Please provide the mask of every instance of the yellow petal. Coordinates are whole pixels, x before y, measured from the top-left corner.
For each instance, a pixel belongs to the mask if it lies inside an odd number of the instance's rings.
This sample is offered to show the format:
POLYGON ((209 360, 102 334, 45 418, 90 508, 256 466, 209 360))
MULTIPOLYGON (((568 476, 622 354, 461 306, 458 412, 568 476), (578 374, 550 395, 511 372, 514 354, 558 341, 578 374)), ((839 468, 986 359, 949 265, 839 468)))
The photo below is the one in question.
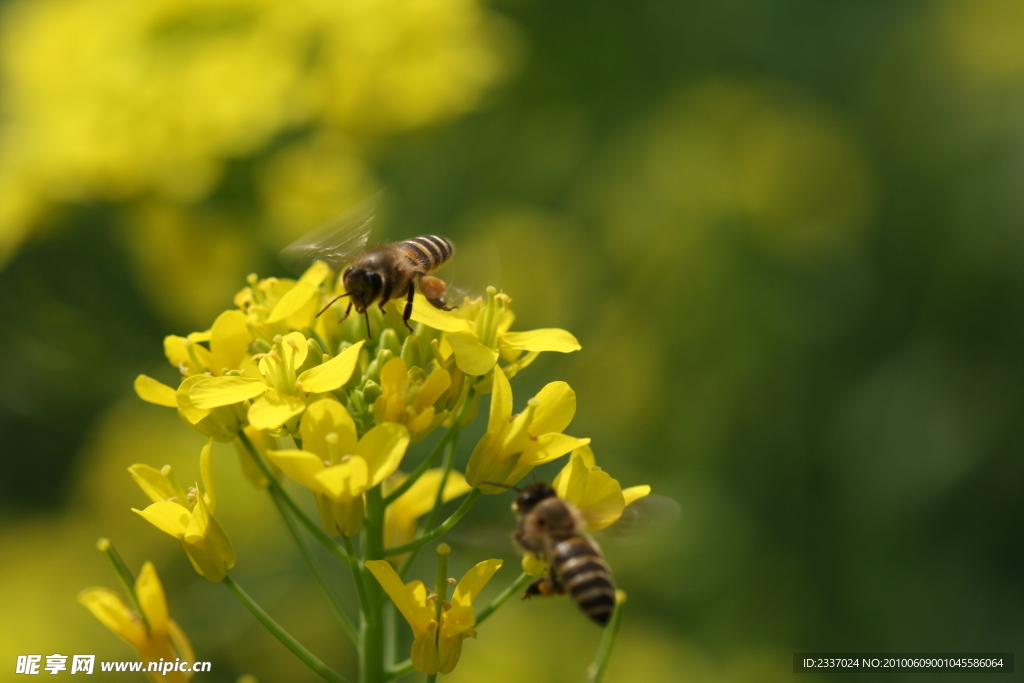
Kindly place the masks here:
POLYGON ((147 561, 143 566, 135 582, 135 592, 141 610, 146 617, 151 632, 154 637, 163 636, 168 633, 169 616, 166 598, 162 585, 152 562, 147 561))
POLYGON ((411 319, 416 322, 420 322, 430 328, 450 333, 467 332, 472 329, 471 323, 457 313, 442 311, 433 307, 424 297, 417 293, 415 299, 411 319))
POLYGON ((539 404, 529 427, 530 434, 537 435, 553 432, 561 432, 569 425, 574 416, 576 408, 576 397, 574 392, 566 382, 558 381, 547 384, 535 397, 539 404))
POLYGON ((327 495, 319 493, 315 495, 323 528, 333 535, 342 534, 346 536, 357 535, 363 526, 364 495, 360 495, 350 498, 335 499, 327 495))
POLYGON ((315 474, 316 479, 319 483, 322 491, 336 500, 347 500, 360 496, 367 488, 368 474, 366 462, 361 457, 352 457, 345 461, 323 469, 315 474))
POLYGON ((596 466, 596 459, 593 453, 591 446, 585 445, 574 450, 572 454, 574 456, 578 455, 582 458, 584 463, 588 468, 592 468, 596 466))
POLYGON ((119 595, 103 588, 90 588, 82 591, 78 596, 78 601, 88 609, 101 623, 136 649, 140 649, 146 645, 147 636, 143 622, 135 616, 119 595))
POLYGON ((226 533, 218 522, 211 516, 202 497, 200 496, 193 511, 188 528, 183 539, 186 551, 199 573, 212 582, 218 582, 224 579, 227 570, 236 564, 233 547, 226 533))
POLYGON ((462 641, 471 635, 476 635, 471 629, 475 623, 475 613, 472 608, 454 605, 443 614, 443 623, 439 632, 438 645, 439 673, 449 674, 455 667, 460 659, 462 648, 462 641))
POLYGON ((231 405, 260 396, 267 390, 267 385, 261 380, 243 377, 227 376, 225 377, 206 377, 195 383, 189 390, 189 396, 193 405, 197 408, 208 410, 218 407, 231 405))
MULTIPOLYGON (((499 448, 501 443, 500 435, 488 432, 483 435, 474 448, 466 468, 466 480, 473 486, 488 494, 504 492, 508 489, 482 485, 483 481, 512 484, 497 476, 497 472, 505 463, 500 458, 499 448)), ((507 462, 509 468, 513 465, 507 462)))
POLYGON ((590 438, 578 438, 558 433, 549 433, 538 436, 534 441, 536 448, 531 453, 531 462, 535 465, 542 464, 558 458, 579 447, 590 443, 590 438))
POLYGON ((143 510, 132 509, 138 514, 162 531, 180 540, 184 537, 190 520, 190 511, 181 504, 164 501, 154 503, 143 510))
POLYGON ((404 360, 400 357, 394 357, 388 361, 380 371, 381 387, 385 394, 401 393, 408 373, 408 367, 404 360))
POLYGON ((369 477, 368 487, 372 488, 396 471, 404 456, 410 440, 409 430, 403 425, 392 423, 385 423, 375 427, 365 434, 360 440, 356 449, 356 453, 366 460, 369 477))
POLYGON ((625 505, 629 505, 637 500, 650 494, 652 488, 648 485, 640 485, 624 489, 622 492, 624 499, 625 505))
POLYGON ((351 377, 355 369, 364 341, 360 341, 327 362, 304 371, 298 378, 302 391, 313 393, 323 393, 336 390, 345 384, 351 377))
POLYGON ((281 348, 285 365, 294 369, 300 367, 304 363, 309 351, 306 338, 301 332, 295 331, 282 336, 281 344, 281 348))
POLYGON ((381 560, 367 560, 364 564, 372 573, 417 635, 427 633, 434 614, 433 607, 426 602, 426 590, 422 581, 413 581, 405 585, 394 569, 388 562, 381 560))
POLYGON ((528 552, 522 557, 522 567, 524 572, 531 576, 540 576, 544 574, 548 571, 548 563, 541 557, 528 552))
POLYGON ((600 469, 595 469, 588 472, 586 476, 586 486, 582 497, 575 502, 585 523, 585 529, 588 533, 598 531, 607 527, 620 518, 625 507, 625 502, 619 482, 600 469))
POLYGON ((177 497, 177 493, 166 476, 161 471, 146 464, 136 464, 127 468, 135 481, 147 496, 154 502, 164 502, 177 497))
POLYGON ((337 452, 341 455, 354 454, 356 450, 357 436, 355 423, 344 406, 334 398, 323 398, 310 404, 302 418, 300 430, 304 450, 320 455, 326 461, 330 452, 326 439, 327 435, 333 433, 337 435, 337 452))
POLYGON ((451 604, 469 607, 483 588, 503 564, 503 560, 497 559, 490 559, 479 563, 467 572, 458 583, 453 595, 451 604))
POLYGON ((585 463, 582 457, 574 452, 570 459, 552 482, 552 486, 559 497, 574 503, 582 498, 586 487, 586 478, 590 468, 585 463))
POLYGON ((580 350, 581 346, 575 337, 565 330, 554 328, 545 328, 531 331, 504 334, 500 338, 500 345, 516 349, 539 352, 549 351, 566 353, 580 350))
POLYGON ((498 351, 482 344, 475 334, 467 332, 449 333, 445 338, 450 345, 456 358, 456 364, 460 370, 468 375, 475 376, 485 375, 495 366, 498 356, 498 351))
POLYGON ((196 384, 210 378, 205 375, 193 375, 184 379, 176 392, 176 398, 181 417, 191 425, 196 425, 211 413, 208 409, 200 409, 193 404, 190 395, 191 388, 196 384))
POLYGON ((277 303, 267 319, 267 323, 275 323, 287 319, 309 303, 317 295, 317 286, 309 282, 298 281, 277 303))
POLYGON ((216 498, 213 483, 211 457, 211 452, 213 440, 211 437, 207 442, 201 451, 200 460, 200 467, 201 477, 203 484, 203 496, 211 514, 215 513, 216 503, 216 498))
POLYGON ((250 343, 253 338, 247 326, 247 316, 240 310, 228 310, 219 315, 211 328, 210 341, 210 346, 212 365, 209 369, 216 374, 223 374, 226 370, 237 369, 248 352, 250 343))
POLYGON ((185 374, 191 375, 205 373, 213 364, 212 354, 205 346, 190 339, 170 335, 164 338, 164 348, 165 354, 171 364, 182 369, 185 374), (191 346, 192 353, 188 352, 191 346), (198 358, 199 365, 195 364, 198 358))
POLYGON ((508 428, 512 416, 513 402, 512 390, 508 379, 502 371, 493 373, 489 416, 487 430, 492 433, 499 434, 508 428))
POLYGON ((303 450, 288 449, 286 450, 268 450, 266 454, 268 459, 279 467, 283 472, 302 485, 316 492, 324 492, 316 475, 325 469, 324 461, 318 456, 310 452, 303 450))
POLYGON ((195 655, 190 642, 185 634, 174 620, 169 620, 168 624, 169 628, 169 635, 175 649, 176 653, 182 660, 191 662, 196 661, 195 655))
POLYGON ((279 323, 295 314, 315 298, 317 289, 328 277, 331 273, 331 267, 322 261, 317 261, 308 267, 294 287, 287 292, 274 306, 266 320, 267 323, 279 323))
POLYGON ((445 369, 437 369, 427 377, 413 403, 414 411, 420 412, 433 405, 448 390, 451 385, 451 376, 445 369))
POLYGON ((134 387, 136 394, 143 400, 158 405, 175 408, 178 407, 174 389, 150 377, 139 374, 135 380, 134 387))
POLYGON ((417 634, 414 640, 411 652, 411 660, 414 667, 417 671, 431 675, 438 673, 440 669, 440 665, 437 647, 437 621, 431 621, 428 630, 421 634, 417 634))
POLYGON ((305 408, 305 402, 299 397, 280 393, 274 389, 268 389, 265 395, 256 400, 249 408, 248 417, 250 425, 257 429, 271 431, 280 427, 290 419, 302 413, 305 408))

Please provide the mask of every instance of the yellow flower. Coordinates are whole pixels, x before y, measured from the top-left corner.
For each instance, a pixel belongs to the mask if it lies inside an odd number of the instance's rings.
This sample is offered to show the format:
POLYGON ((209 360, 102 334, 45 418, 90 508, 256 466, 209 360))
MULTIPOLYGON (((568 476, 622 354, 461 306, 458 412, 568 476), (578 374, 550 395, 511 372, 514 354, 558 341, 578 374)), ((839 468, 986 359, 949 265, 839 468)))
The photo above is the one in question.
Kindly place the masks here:
POLYGON ((581 513, 587 532, 591 533, 608 527, 619 519, 628 505, 650 493, 652 487, 644 485, 622 489, 618 481, 596 466, 592 450, 589 446, 584 446, 573 451, 570 460, 553 481, 552 485, 559 497, 572 503, 581 513))
POLYGON ((458 663, 464 638, 477 636, 473 628, 476 620, 472 602, 504 562, 498 559, 491 559, 478 564, 467 572, 457 584, 450 604, 446 604, 440 614, 440 624, 435 603, 436 596, 428 596, 426 586, 418 580, 405 584, 387 561, 371 560, 365 563, 410 625, 415 635, 411 655, 413 665, 418 671, 429 674, 450 673, 458 663))
MULTIPOLYGON (((572 503, 580 513, 586 532, 591 533, 608 527, 620 519, 627 506, 650 493, 652 487, 645 485, 631 487, 623 490, 618 481, 596 466, 592 450, 589 445, 574 449, 569 461, 552 482, 552 486, 559 497, 572 503)), ((547 563, 540 557, 527 552, 523 558, 523 570, 536 577, 547 571, 547 563)))
MULTIPOLYGON (((195 661, 194 653, 187 637, 177 624, 170 619, 165 593, 154 566, 151 562, 146 562, 135 582, 135 593, 142 615, 134 613, 119 595, 105 588, 89 588, 79 594, 78 599, 98 620, 135 649, 141 662, 174 661, 177 657, 190 663, 195 661)), ((171 671, 166 674, 151 672, 146 673, 154 683, 183 683, 189 680, 191 674, 171 671)))
POLYGON ((363 519, 363 494, 395 472, 409 444, 408 430, 401 424, 387 423, 376 426, 358 440, 355 424, 345 407, 333 399, 325 398, 310 404, 302 418, 300 428, 303 449, 273 450, 267 452, 267 457, 283 471, 315 494, 324 528, 332 534, 355 535, 361 530, 363 519))
POLYGON ((319 308, 319 286, 331 278, 331 270, 324 262, 316 262, 308 268, 298 280, 271 278, 260 280, 254 275, 249 276, 249 286, 240 291, 235 297, 234 302, 246 315, 250 328, 255 331, 258 337, 269 343, 276 337, 297 329, 304 329, 313 325, 319 308))
POLYGON ((424 378, 422 368, 409 369, 402 357, 394 357, 385 364, 380 373, 382 395, 373 403, 373 412, 377 423, 394 422, 405 424, 415 441, 423 438, 446 419, 448 412, 443 410, 439 412, 434 408, 451 385, 451 376, 444 368, 436 369, 424 378))
POLYGON ((204 491, 199 491, 197 487, 185 492, 172 477, 170 467, 166 466, 161 470, 142 464, 132 465, 129 470, 138 485, 155 502, 143 510, 132 509, 159 529, 179 540, 196 571, 212 582, 220 582, 235 562, 235 555, 230 541, 222 527, 213 517, 216 506, 210 460, 212 438, 201 451, 200 468, 204 491))
MULTIPOLYGON (((439 468, 426 471, 410 488, 387 507, 385 517, 384 548, 391 548, 406 544, 414 539, 418 520, 433 508, 444 471, 439 468)), ((466 482, 462 474, 454 471, 447 476, 442 496, 445 502, 464 495, 472 488, 466 482)), ((392 489, 401 484, 406 476, 395 476, 388 481, 392 489)), ((393 562, 400 560, 401 556, 388 557, 393 562)))
POLYGON ((548 384, 530 401, 525 411, 512 418, 512 394, 509 380, 501 370, 493 373, 491 400, 487 431, 475 447, 467 466, 466 479, 473 486, 485 493, 500 493, 516 483, 536 466, 554 460, 579 447, 587 445, 591 440, 572 437, 561 433, 570 423, 575 413, 576 403, 574 391, 564 382, 553 382, 548 384), (484 482, 494 483, 501 486, 491 486, 484 482))
POLYGON ((180 370, 185 378, 176 390, 146 375, 139 375, 133 384, 137 395, 145 401, 159 405, 176 408, 184 422, 206 436, 221 441, 232 441, 240 428, 240 421, 244 416, 229 408, 220 406, 205 410, 197 408, 190 400, 190 391, 194 385, 210 377, 223 377, 229 373, 236 373, 242 368, 254 368, 249 358, 249 345, 253 338, 248 328, 245 314, 236 310, 222 312, 209 331, 191 333, 188 337, 168 336, 164 339, 164 350, 169 362, 180 370), (203 346, 202 342, 209 342, 209 348, 203 346))
POLYGON ((547 328, 521 332, 509 332, 515 318, 509 306, 511 298, 489 286, 486 302, 470 302, 457 311, 449 312, 440 311, 423 300, 414 306, 412 319, 434 329, 444 332, 440 351, 445 358, 451 353, 455 354, 457 367, 467 375, 478 376, 486 375, 496 364, 499 357, 510 365, 509 376, 533 362, 540 352, 549 351, 565 353, 580 350, 581 346, 571 333, 557 328, 547 328))
POLYGON ((190 421, 215 409, 252 400, 247 413, 247 420, 254 428, 269 431, 276 430, 293 418, 302 414, 310 395, 327 393, 338 389, 350 379, 355 369, 364 342, 360 341, 327 361, 310 357, 310 346, 301 332, 292 332, 282 337, 277 337, 272 350, 258 359, 258 377, 240 376, 187 378, 177 393, 179 405, 185 404, 199 412, 189 414, 190 421))

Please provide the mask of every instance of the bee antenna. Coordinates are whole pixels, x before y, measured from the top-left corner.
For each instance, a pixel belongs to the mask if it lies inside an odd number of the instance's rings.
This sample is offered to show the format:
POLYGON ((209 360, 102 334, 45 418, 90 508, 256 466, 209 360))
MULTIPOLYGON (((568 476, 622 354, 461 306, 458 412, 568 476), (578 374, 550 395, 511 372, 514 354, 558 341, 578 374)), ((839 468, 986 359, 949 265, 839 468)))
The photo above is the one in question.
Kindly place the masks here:
POLYGON ((364 314, 366 322, 367 330, 367 335, 368 339, 372 339, 372 332, 371 332, 369 316, 368 311, 368 307, 364 309, 364 314))
POLYGON ((315 317, 319 317, 322 314, 335 303, 339 299, 351 294, 347 292, 338 296, 333 299, 318 313, 317 313, 315 317))

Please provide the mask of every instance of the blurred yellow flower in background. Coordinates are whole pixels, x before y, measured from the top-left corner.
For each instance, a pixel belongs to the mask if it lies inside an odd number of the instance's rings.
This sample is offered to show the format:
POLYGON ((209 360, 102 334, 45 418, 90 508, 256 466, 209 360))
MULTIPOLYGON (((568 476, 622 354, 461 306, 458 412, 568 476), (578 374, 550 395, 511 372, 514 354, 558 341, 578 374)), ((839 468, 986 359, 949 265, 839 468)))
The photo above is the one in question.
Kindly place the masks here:
MULTIPOLYGON (((384 549, 403 545, 414 540, 418 519, 433 509, 444 472, 442 468, 428 470, 421 475, 412 486, 388 506, 385 513, 384 549)), ((472 489, 461 473, 454 471, 449 473, 445 481, 441 501, 446 502, 463 495, 472 489)), ((391 490, 401 484, 406 478, 397 474, 389 481, 391 490)), ((389 556, 389 561, 396 562, 402 559, 404 556, 389 556)), ((385 493, 389 490, 386 486, 385 493)))
POLYGON ((6 102, 0 135, 0 265, 6 262, 54 203, 101 201, 128 204, 121 231, 145 290, 166 314, 190 323, 213 313, 227 288, 242 275, 262 239, 280 245, 363 197, 376 186, 366 162, 375 139, 438 122, 474 108, 484 91, 507 71, 511 31, 475 0, 351 1, 300 0, 283 5, 272 0, 22 0, 6 4, 0 17, 0 84, 6 102), (253 158, 248 202, 198 204, 219 192, 235 160, 253 158))
MULTIPOLYGON (((120 596, 104 588, 88 588, 79 594, 78 599, 98 620, 135 649, 141 662, 173 661, 178 657, 190 663, 196 660, 188 638, 176 623, 170 619, 165 592, 152 562, 145 562, 134 585, 134 593, 142 615, 135 613, 120 596)), ((192 675, 173 670, 164 674, 153 672, 146 672, 150 679, 156 683, 185 683, 192 675)))

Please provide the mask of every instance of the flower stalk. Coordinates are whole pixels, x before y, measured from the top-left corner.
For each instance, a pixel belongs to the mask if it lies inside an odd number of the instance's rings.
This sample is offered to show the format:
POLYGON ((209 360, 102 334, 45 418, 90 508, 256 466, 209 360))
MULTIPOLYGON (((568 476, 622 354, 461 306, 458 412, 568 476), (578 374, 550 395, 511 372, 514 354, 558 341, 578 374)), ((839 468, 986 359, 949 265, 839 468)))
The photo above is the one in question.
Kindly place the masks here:
POLYGON ((312 670, 325 680, 331 683, 350 683, 327 666, 305 648, 277 623, 228 575, 224 578, 223 582, 249 611, 283 644, 290 650, 312 670))

